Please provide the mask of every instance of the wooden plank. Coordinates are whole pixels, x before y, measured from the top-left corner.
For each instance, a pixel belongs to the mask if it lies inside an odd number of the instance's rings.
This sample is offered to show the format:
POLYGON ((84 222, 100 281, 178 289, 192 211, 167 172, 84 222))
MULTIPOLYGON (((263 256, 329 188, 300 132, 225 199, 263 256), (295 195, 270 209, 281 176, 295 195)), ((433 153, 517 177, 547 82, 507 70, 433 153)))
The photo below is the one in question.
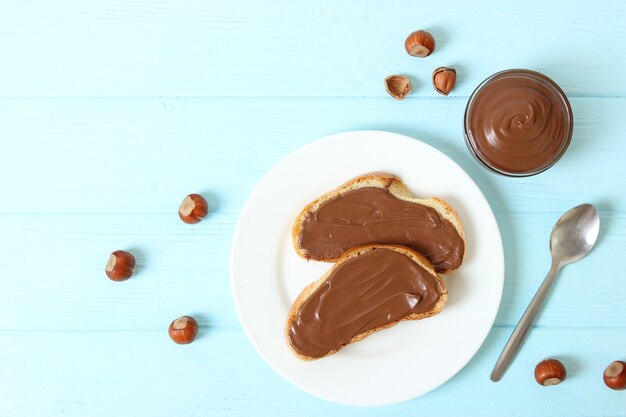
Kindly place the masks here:
POLYGON ((358 128, 388 129, 420 138, 447 153, 464 167, 483 189, 494 209, 502 231, 507 257, 507 279, 498 324, 515 324, 548 268, 548 234, 556 218, 569 207, 588 200, 599 205, 603 219, 602 238, 592 257, 566 270, 538 324, 567 326, 622 325, 624 270, 615 255, 626 249, 626 195, 619 192, 626 177, 624 130, 625 99, 575 99, 576 129, 572 147, 558 165, 542 175, 525 179, 502 178, 488 173, 475 163, 465 148, 459 126, 465 99, 420 100, 398 103, 383 99, 252 99, 217 100, 0 100, 0 124, 7 146, 0 155, 1 218, 0 264, 7 279, 0 281, 1 328, 10 329, 21 326, 33 329, 87 329, 94 318, 106 329, 159 328, 187 309, 210 313, 217 326, 238 327, 229 296, 227 262, 230 237, 240 209, 254 185, 285 154, 314 139, 333 132, 358 128), (121 288, 103 279, 102 267, 110 250, 122 247, 138 249, 145 272, 121 288), (195 228, 181 224, 175 212, 183 196, 191 191, 209 194, 214 211, 208 220, 195 228), (178 303, 167 303, 173 292, 178 303), (149 279, 149 290, 142 284, 149 279))
MULTIPOLYGON (((261 413, 274 416, 312 416, 326 415, 357 416, 456 415, 488 417, 493 416, 580 416, 599 415, 624 416, 625 402, 623 393, 611 391, 602 384, 602 371, 615 358, 625 359, 620 348, 626 340, 626 329, 534 329, 503 381, 493 384, 487 376, 511 328, 495 328, 477 355, 466 368, 446 384, 423 397, 394 406, 368 409, 339 406, 324 402, 300 391, 283 380, 257 356, 241 331, 209 328, 194 345, 176 346, 161 331, 137 331, 109 332, 98 329, 96 324, 93 331, 43 332, 0 331, 0 349, 5 359, 0 370, 0 384, 3 388, 0 416, 62 415, 67 416, 173 416, 248 416, 261 413), (567 367, 568 377, 562 385, 548 388, 539 386, 532 377, 535 364, 547 356, 559 357, 567 367)), ((415 378, 428 378, 426 374, 415 378)))
MULTIPOLYGON (((3 277, 0 281, 0 330, 77 330, 129 331, 136 329, 165 331, 172 319, 185 314, 199 315, 215 329, 240 329, 232 303, 229 285, 229 255, 231 235, 238 215, 220 211, 213 213, 202 223, 192 226, 181 223, 174 208, 169 214, 120 214, 0 215, 0 267, 3 277), (112 283, 103 272, 109 253, 117 249, 129 249, 137 256, 139 273, 127 282, 112 283)), ((626 313, 626 277, 623 266, 616 254, 623 253, 626 246, 626 217, 623 212, 610 212, 600 242, 588 258, 565 269, 537 322, 538 326, 578 327, 623 327, 626 313)), ((549 268, 548 241, 550 230, 558 214, 541 214, 515 213, 504 217, 508 222, 502 228, 506 257, 506 278, 502 303, 496 325, 515 325, 549 268)), ((459 284, 449 277, 451 292, 455 285, 471 285, 474 276, 459 284)))
POLYGON ((516 1, 480 2, 398 1, 391 4, 384 2, 309 2, 305 4, 284 0, 270 2, 181 0, 173 2, 153 0, 67 0, 62 2, 6 0, 0 5, 0 48, 3 52, 3 62, 0 68, 0 95, 7 97, 34 97, 243 96, 385 96, 382 79, 391 73, 403 73, 413 77, 415 96, 436 96, 429 82, 433 69, 444 64, 458 68, 459 80, 453 95, 467 96, 482 79, 499 70, 518 67, 536 69, 552 77, 572 96, 623 96, 626 92, 623 71, 626 55, 622 42, 626 34, 626 3, 620 0, 593 2, 582 0, 525 0, 523 7, 516 1), (435 53, 427 59, 411 58, 404 50, 404 39, 412 31, 421 28, 429 29, 439 42, 435 53))
POLYGON ((538 176, 522 179, 503 178, 487 172, 472 159, 465 145, 461 126, 466 99, 427 99, 399 102, 388 99, 225 99, 205 100, 155 99, 117 100, 0 100, 0 132, 5 146, 0 152, 0 187, 2 194, 1 213, 96 212, 169 213, 176 209, 183 196, 191 192, 211 193, 223 212, 237 213, 253 187, 274 164, 290 152, 320 137, 345 130, 364 129, 390 130, 417 138, 438 148, 460 164, 482 188, 503 222, 506 214, 521 212, 558 213, 585 200, 602 204, 607 211, 623 210, 626 205, 626 194, 617 192, 626 178, 626 141, 622 140, 626 127, 626 99, 573 99, 575 130, 571 146, 563 159, 553 168, 538 176))

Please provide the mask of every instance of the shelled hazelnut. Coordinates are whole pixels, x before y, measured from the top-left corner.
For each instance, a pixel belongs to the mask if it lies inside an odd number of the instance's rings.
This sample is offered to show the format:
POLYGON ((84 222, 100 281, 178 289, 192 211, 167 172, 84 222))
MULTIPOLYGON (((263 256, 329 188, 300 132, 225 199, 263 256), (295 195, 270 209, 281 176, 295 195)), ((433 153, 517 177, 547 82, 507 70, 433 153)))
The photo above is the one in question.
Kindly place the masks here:
POLYGON ((449 94, 454 87, 456 82, 456 70, 451 68, 444 67, 440 67, 435 69, 432 75, 432 81, 434 89, 439 93, 446 96, 449 94))

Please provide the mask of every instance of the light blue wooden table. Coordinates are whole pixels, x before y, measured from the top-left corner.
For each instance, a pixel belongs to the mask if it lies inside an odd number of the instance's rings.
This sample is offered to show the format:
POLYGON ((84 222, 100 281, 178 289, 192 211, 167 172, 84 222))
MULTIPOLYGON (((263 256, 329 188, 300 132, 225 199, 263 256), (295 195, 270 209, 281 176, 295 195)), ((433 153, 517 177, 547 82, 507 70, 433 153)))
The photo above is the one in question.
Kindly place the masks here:
POLYGON ((338 1, 64 0, 3 0, 0 4, 0 417, 41 416, 462 416, 626 416, 626 393, 607 390, 601 380, 605 365, 626 356, 626 1, 609 1, 338 1), (258 180, 284 155, 326 134, 355 129, 380 129, 410 135, 442 150, 467 170, 488 197, 499 222, 505 246, 507 271, 502 304, 492 332, 474 359, 449 382, 423 397, 399 405, 373 409, 350 408, 323 402, 292 387, 267 366, 248 342, 236 316, 230 296, 228 262, 231 235, 242 206, 258 180), (487 75, 511 67, 531 68, 554 78, 570 97, 575 117, 574 138, 566 155, 554 168, 533 178, 513 179, 495 176, 474 163, 463 142, 461 122, 468 95, 487 75), (516 361, 499 384, 487 379, 499 352, 549 267, 548 238, 552 225, 562 212, 584 201, 599 205, 602 218, 601 238, 591 256, 565 270, 516 361), (109 252, 128 248, 138 256, 138 275, 123 284, 109 281, 102 272, 109 252), (208 219, 195 227, 183 224, 175 213, 182 198, 193 191, 209 196, 213 209, 208 219), (542 388, 533 381, 534 364, 548 355, 562 359, 570 375, 560 387, 542 388), (198 317, 201 327, 200 339, 190 346, 176 346, 167 336, 169 321, 185 313, 198 317), (403 51, 404 36, 420 27, 431 31, 438 41, 436 52, 427 59, 412 58, 403 51), (441 64, 458 70, 458 84, 450 97, 441 97, 430 87, 430 73, 441 64), (402 103, 387 97, 382 79, 393 72, 411 76, 415 92, 402 103))

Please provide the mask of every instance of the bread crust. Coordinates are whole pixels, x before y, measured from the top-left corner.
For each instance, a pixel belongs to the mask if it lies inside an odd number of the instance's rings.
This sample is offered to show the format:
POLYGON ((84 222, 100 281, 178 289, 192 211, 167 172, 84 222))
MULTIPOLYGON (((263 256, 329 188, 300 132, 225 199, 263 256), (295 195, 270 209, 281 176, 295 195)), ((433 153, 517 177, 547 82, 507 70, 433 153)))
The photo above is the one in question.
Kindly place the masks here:
MULTIPOLYGON (((296 219, 292 228, 292 240, 295 251, 302 258, 325 262, 335 262, 338 258, 318 257, 312 257, 307 255, 299 244, 299 238, 302 228, 303 222, 309 217, 310 213, 315 212, 321 204, 340 195, 360 188, 371 187, 386 189, 394 196, 401 200, 426 206, 434 209, 442 219, 448 220, 453 226, 462 239, 464 246, 463 257, 465 257, 465 236, 462 224, 458 215, 454 209, 446 202, 440 198, 434 197, 427 199, 422 199, 414 198, 407 186, 403 183, 401 179, 392 174, 379 172, 374 172, 359 176, 343 184, 336 189, 325 194, 308 204, 299 214, 296 219)), ((440 271, 445 274, 453 270, 440 271)))
POLYGON ((447 301, 447 288, 444 282, 435 271, 429 261, 420 254, 407 247, 396 245, 365 245, 350 249, 339 257, 334 265, 319 279, 313 282, 304 288, 293 303, 289 311, 285 329, 285 336, 288 345, 294 354, 303 360, 307 361, 319 359, 302 355, 296 351, 291 343, 289 336, 289 330, 293 321, 296 319, 296 313, 302 305, 330 276, 335 269, 344 262, 348 260, 359 256, 378 248, 391 250, 402 254, 410 258, 434 277, 437 285, 437 290, 440 296, 432 310, 424 313, 416 313, 405 317, 397 321, 357 334, 344 345, 335 350, 329 352, 324 357, 335 353, 350 344, 359 341, 376 332, 393 326, 401 321, 412 320, 418 320, 438 314, 444 307, 447 301))

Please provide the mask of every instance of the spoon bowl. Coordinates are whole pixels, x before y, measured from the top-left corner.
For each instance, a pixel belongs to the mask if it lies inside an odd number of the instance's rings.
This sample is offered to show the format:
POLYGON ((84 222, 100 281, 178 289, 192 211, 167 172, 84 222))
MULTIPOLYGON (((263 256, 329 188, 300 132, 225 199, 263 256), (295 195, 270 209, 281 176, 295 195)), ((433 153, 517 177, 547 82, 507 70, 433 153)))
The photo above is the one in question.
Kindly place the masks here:
POLYGON ((550 241, 550 246, 553 262, 563 266, 572 263, 581 259, 590 252, 596 241, 599 233, 600 223, 599 213, 596 207, 590 204, 582 204, 567 211, 555 224, 552 231, 550 241))

